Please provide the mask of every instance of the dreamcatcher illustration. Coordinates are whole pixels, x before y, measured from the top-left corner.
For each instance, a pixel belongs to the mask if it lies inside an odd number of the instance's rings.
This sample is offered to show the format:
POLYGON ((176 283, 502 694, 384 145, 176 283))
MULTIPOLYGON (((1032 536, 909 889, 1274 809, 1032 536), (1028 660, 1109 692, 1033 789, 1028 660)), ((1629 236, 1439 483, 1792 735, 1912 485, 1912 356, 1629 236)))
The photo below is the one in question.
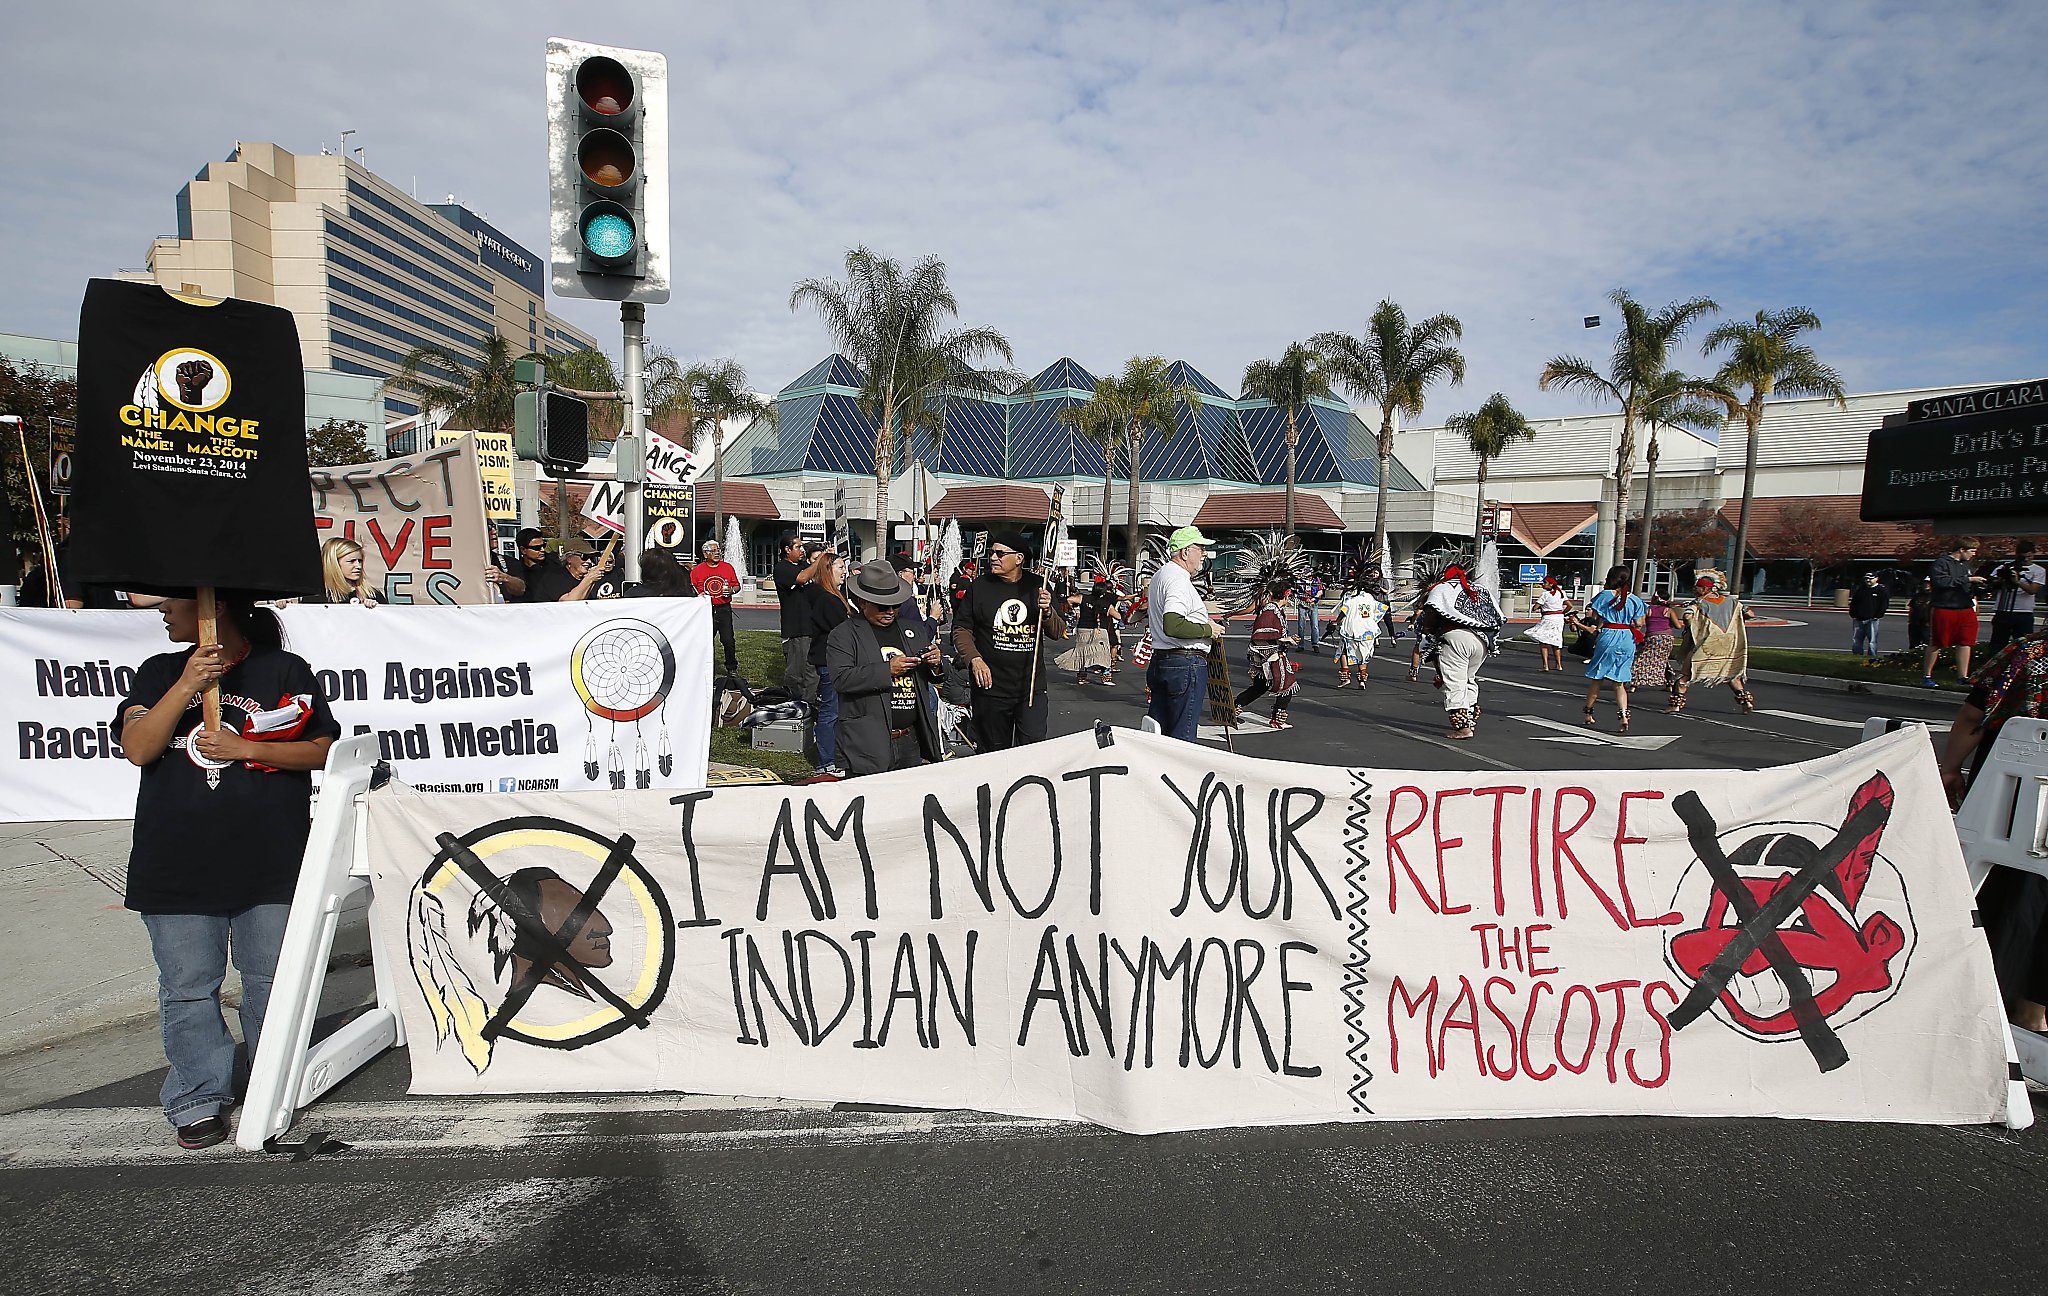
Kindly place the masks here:
POLYGON ((570 666, 572 682, 587 711, 583 767, 587 781, 597 782, 602 768, 614 790, 626 788, 626 764, 620 743, 620 726, 632 725, 634 787, 648 789, 652 780, 644 722, 652 715, 656 729, 656 766, 665 778, 673 773, 674 759, 665 722, 665 702, 675 683, 675 660, 669 641, 656 627, 640 619, 620 618, 603 622, 585 633, 573 648, 570 666), (610 721, 609 744, 602 767, 599 762, 595 720, 610 721))

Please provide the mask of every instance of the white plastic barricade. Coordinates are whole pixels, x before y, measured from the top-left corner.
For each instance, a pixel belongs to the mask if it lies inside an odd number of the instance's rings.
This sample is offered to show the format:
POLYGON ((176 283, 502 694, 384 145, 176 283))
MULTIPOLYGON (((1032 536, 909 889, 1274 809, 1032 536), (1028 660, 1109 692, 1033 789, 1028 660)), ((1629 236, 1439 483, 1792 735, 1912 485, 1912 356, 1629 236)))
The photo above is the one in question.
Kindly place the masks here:
MULTIPOLYGON (((1957 832, 1973 889, 1980 889, 1994 864, 2048 876, 2048 720, 2020 717, 2005 721, 1956 817, 1957 832)), ((2012 1051, 2025 1078, 2048 1084, 2048 1038, 2028 1030, 2011 1030, 2012 1051)), ((1874 716, 1865 722, 1862 737, 1866 741, 1917 722, 1874 716)), ((2023 1084, 2018 1086, 2017 1102, 2027 1103, 2023 1084)))
POLYGON ((366 908, 370 890, 362 805, 380 755, 377 735, 368 734, 336 741, 329 750, 311 830, 278 962, 272 995, 237 1131, 238 1146, 256 1152, 289 1128, 299 1110, 390 1047, 404 1044, 404 1030, 391 977, 403 965, 403 953, 384 950, 374 925, 371 932, 377 1004, 314 1046, 311 1041, 336 928, 345 910, 366 908))

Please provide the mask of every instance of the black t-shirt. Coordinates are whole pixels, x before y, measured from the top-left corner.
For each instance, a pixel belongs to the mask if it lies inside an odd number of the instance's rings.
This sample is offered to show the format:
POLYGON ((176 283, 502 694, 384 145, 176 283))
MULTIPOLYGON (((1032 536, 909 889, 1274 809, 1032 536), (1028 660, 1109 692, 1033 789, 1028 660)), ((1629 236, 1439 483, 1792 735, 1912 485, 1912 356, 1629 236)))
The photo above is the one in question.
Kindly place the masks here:
MULTIPOLYGON (((126 907, 145 913, 228 914, 259 904, 290 903, 310 828, 311 773, 307 771, 256 771, 237 761, 217 770, 219 784, 210 788, 188 740, 202 722, 202 701, 196 694, 176 726, 171 745, 157 760, 141 769, 125 898, 126 907)), ((222 729, 243 733, 250 713, 276 709, 297 696, 312 708, 293 740, 338 736, 340 732, 308 663, 289 651, 258 649, 225 673, 221 681, 222 729)), ((121 702, 112 725, 118 741, 130 708, 155 706, 178 680, 193 648, 153 656, 138 668, 132 693, 121 702)))
POLYGON ((826 665, 826 642, 832 630, 845 621, 850 615, 847 605, 841 598, 825 589, 821 583, 813 582, 800 588, 804 617, 804 633, 810 637, 809 661, 815 668, 826 665))
POLYGON ((977 651, 988 664, 992 682, 987 692, 993 697, 1008 698, 1024 697, 1029 680, 1032 656, 1039 645, 1038 624, 1040 613, 1037 600, 1043 583, 1035 573, 1025 572, 1016 583, 1007 582, 992 574, 978 578, 970 585, 964 605, 977 651))
MULTIPOLYGON (((909 728, 914 722, 918 702, 917 693, 922 676, 920 670, 893 676, 889 696, 889 714, 892 729, 909 728)), ((870 626, 885 660, 909 652, 922 652, 930 637, 915 632, 901 622, 899 613, 899 621, 887 626, 870 626)))
POLYGON ((1115 592, 1107 583, 1095 585, 1083 598, 1079 616, 1079 627, 1083 629, 1094 629, 1107 628, 1113 616, 1113 610, 1116 599, 1115 592))
POLYGON ((793 562, 779 557, 774 564, 774 582, 778 595, 781 637, 787 639, 803 637, 807 632, 800 591, 808 587, 798 583, 798 578, 806 568, 805 564, 793 562))
POLYGON ((525 603, 554 603, 576 588, 578 581, 568 573, 564 565, 555 557, 551 556, 540 564, 526 568, 525 574, 526 586, 525 603))

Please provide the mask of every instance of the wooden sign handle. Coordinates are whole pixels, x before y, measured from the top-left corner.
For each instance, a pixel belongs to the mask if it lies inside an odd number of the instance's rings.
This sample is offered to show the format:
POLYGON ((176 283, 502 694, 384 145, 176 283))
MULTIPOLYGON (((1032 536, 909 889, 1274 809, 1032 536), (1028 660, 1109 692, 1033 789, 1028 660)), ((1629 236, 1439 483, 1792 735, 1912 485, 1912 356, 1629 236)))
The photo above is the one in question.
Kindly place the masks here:
MULTIPOLYGON (((202 648, 218 645, 218 610, 215 587, 201 586, 196 591, 199 645, 202 648)), ((216 729, 220 728, 221 704, 219 683, 217 679, 202 693, 203 723, 205 728, 216 729)))

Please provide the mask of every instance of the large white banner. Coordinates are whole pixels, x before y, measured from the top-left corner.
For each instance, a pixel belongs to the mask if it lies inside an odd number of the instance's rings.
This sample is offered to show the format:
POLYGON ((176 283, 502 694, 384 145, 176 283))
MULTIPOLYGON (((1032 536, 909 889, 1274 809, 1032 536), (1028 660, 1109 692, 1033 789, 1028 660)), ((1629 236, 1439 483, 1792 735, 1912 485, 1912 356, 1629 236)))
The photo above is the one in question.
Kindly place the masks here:
POLYGON ((1091 1120, 1126 1131, 1396 1118, 1623 1113, 1985 1122, 2004 1114, 2007 1075, 1999 1000, 1928 741, 1914 729, 1808 764, 1767 770, 1459 774, 1335 768, 1260 760, 1120 730, 1107 746, 1081 734, 1002 754, 825 786, 589 796, 371 796, 374 921, 411 964, 402 981, 415 1093, 673 1090, 944 1107, 1091 1120))
MULTIPOLYGON (((707 767, 711 670, 709 607, 702 599, 642 599, 574 604, 378 608, 298 604, 281 610, 289 647, 311 663, 344 733, 376 732, 398 778, 414 786, 442 791, 599 790, 702 787, 707 767)), ((137 774, 113 739, 110 725, 141 661, 172 649, 158 616, 139 611, 0 610, 0 710, 11 732, 0 750, 0 821, 125 818, 133 815, 137 774)))

